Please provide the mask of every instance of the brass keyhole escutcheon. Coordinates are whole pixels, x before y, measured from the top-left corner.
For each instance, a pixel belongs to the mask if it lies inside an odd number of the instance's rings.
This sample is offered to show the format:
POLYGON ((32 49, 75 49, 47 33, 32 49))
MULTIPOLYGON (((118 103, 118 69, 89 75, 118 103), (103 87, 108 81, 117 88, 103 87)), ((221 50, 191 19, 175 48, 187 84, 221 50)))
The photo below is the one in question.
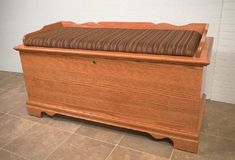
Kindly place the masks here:
POLYGON ((91 62, 94 64, 96 64, 96 61, 94 60, 91 62))

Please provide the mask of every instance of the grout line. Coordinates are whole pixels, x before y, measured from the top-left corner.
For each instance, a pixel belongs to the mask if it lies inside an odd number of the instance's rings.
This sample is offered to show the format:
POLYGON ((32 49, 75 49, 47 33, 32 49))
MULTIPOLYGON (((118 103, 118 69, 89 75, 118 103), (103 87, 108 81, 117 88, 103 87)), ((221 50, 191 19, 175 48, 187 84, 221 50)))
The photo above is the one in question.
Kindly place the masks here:
MULTIPOLYGON (((37 123, 41 123, 39 121, 40 121, 40 117, 38 121, 35 120, 36 121, 29 119, 28 119, 22 116, 13 114, 11 113, 4 113, 10 116, 15 116, 13 117, 21 118, 25 120, 30 121, 37 123)), ((36 118, 37 118, 39 117, 34 117, 36 118)), ((35 116, 31 116, 33 117, 35 116)))
MULTIPOLYGON (((63 129, 52 126, 51 126, 48 124, 42 124, 40 125, 45 125, 59 129, 66 132, 70 133, 72 134, 68 137, 62 142, 60 143, 62 144, 60 144, 50 153, 49 154, 44 160, 48 159, 50 155, 51 155, 61 146, 73 135, 82 136, 93 140, 108 144, 113 145, 114 145, 113 143, 106 142, 98 139, 92 138, 88 136, 75 133, 77 129, 78 130, 81 126, 81 125, 73 132, 71 132, 64 130, 63 129)), ((120 143, 121 139, 125 136, 123 134, 122 136, 117 144, 116 145, 115 143, 115 148, 114 146, 115 149, 118 143, 120 143)))
MULTIPOLYGON (((81 125, 75 130, 72 132, 62 129, 58 127, 52 126, 48 124, 45 124, 38 122, 33 121, 17 115, 6 113, 5 113, 6 115, 21 119, 22 119, 33 122, 33 125, 29 128, 26 130, 24 131, 26 132, 36 125, 43 125, 57 129, 61 131, 66 132, 70 134, 72 134, 67 137, 67 138, 58 145, 57 146, 55 149, 56 150, 54 150, 50 153, 49 154, 45 159, 45 160, 55 151, 67 140, 73 135, 75 131, 81 127, 81 125)), ((23 135, 24 135, 24 133, 16 137, 11 141, 7 143, 1 147, 0 148, 1 149, 5 150, 11 153, 14 153, 14 152, 9 151, 3 148, 4 147, 11 143, 12 142, 16 139, 23 135)), ((20 155, 20 156, 27 160, 29 160, 29 159, 24 157, 20 155)), ((16 154, 16 153, 14 154, 18 155, 20 154, 16 154)))
POLYGON ((74 133, 74 135, 81 136, 91 139, 97 141, 102 142, 107 144, 114 145, 112 146, 116 145, 116 144, 108 142, 98 139, 94 138, 84 135, 78 133, 74 133))
POLYGON ((79 124, 79 126, 76 130, 72 131, 69 131, 56 126, 53 126, 47 123, 43 123, 39 122, 41 121, 42 118, 43 120, 43 117, 39 118, 39 120, 38 121, 34 121, 26 118, 24 117, 18 116, 20 115, 16 115, 9 113, 4 113, 10 116, 14 116, 14 117, 23 119, 29 121, 31 121, 39 125, 43 125, 55 128, 62 131, 69 133, 74 134, 75 131, 81 127, 81 124, 79 124))
MULTIPOLYGON (((164 158, 166 157, 161 157, 161 156, 150 153, 146 152, 136 149, 129 147, 118 144, 118 148, 119 147, 130 150, 141 153, 155 156, 155 157, 164 158)), ((172 154, 173 151, 170 153, 172 154)), ((173 149, 172 150, 174 150, 174 146, 173 149)), ((125 135, 124 133, 124 135, 123 138, 125 135)), ((170 157, 171 159, 171 154, 170 157)))
MULTIPOLYGON (((42 123, 38 122, 41 120, 37 121, 33 121, 20 116, 9 113, 4 113, 10 116, 17 117, 15 118, 19 118, 29 121, 31 121, 35 123, 33 126, 37 124, 39 125, 43 125, 55 128, 62 131, 72 134, 81 136, 86 137, 90 139, 102 142, 107 144, 114 145, 116 144, 112 143, 98 139, 94 138, 84 135, 77 133, 76 132, 82 125, 83 124, 78 124, 80 125, 77 129, 72 132, 67 130, 65 130, 59 127, 53 126, 47 123, 42 123)), ((118 142, 119 143, 123 137, 122 136, 118 142)))
POLYGON ((219 138, 224 138, 222 139, 228 140, 235 141, 235 139, 227 137, 215 135, 210 134, 202 132, 201 131, 201 135, 211 136, 219 138))
POLYGON ((30 127, 21 134, 17 136, 12 140, 2 146, 2 148, 6 147, 8 145, 18 138, 22 136, 33 127, 38 124, 34 122, 31 127, 30 127))
MULTIPOLYGON (((5 147, 11 143, 18 138, 22 136, 29 130, 36 125, 37 125, 37 122, 32 121, 31 120, 27 120, 32 122, 32 126, 27 129, 21 134, 17 136, 13 139, 7 143, 0 147, 1 148, 5 149, 3 148, 5 147)), ((24 119, 24 118, 16 116, 11 114, 5 113, 4 115, 10 116, 20 119, 21 119, 25 120, 27 119, 24 119)))
POLYGON ((105 159, 106 160, 110 159, 109 158, 117 147, 119 145, 116 144, 108 155, 105 159))
POLYGON ((43 124, 45 123, 35 122, 39 124, 37 125, 45 125, 45 126, 54 128, 59 130, 65 132, 72 134, 75 134, 75 131, 81 127, 80 125, 76 130, 72 131, 66 130, 56 126, 53 126, 47 123, 43 124))
POLYGON ((55 128, 62 131, 70 133, 72 135, 70 135, 66 138, 65 139, 64 141, 63 141, 58 145, 57 146, 53 151, 48 154, 49 155, 45 157, 44 160, 48 159, 57 149, 61 146, 73 135, 74 135, 75 131, 81 127, 81 125, 75 130, 72 132, 66 130, 60 129, 62 128, 52 126, 48 124, 43 124, 39 123, 40 125, 44 125, 55 128))
POLYGON ((161 157, 161 156, 150 153, 145 152, 132 148, 120 145, 118 145, 118 147, 126 149, 137 152, 150 155, 161 158, 165 158, 166 157, 161 157))
POLYGON ((126 134, 127 133, 123 133, 123 134, 119 140, 118 139, 117 145, 119 145, 119 144, 122 140, 126 134))
POLYGON ((119 140, 118 143, 117 142, 111 151, 105 159, 106 160, 110 159, 109 158, 117 147, 123 138, 124 138, 125 134, 123 134, 119 140))
POLYGON ((39 122, 28 119, 20 116, 9 113, 6 113, 4 114, 10 116, 21 119, 32 122, 38 124, 36 123, 40 123, 39 122))
POLYGON ((169 160, 171 160, 172 159, 174 152, 175 149, 173 147, 169 160))
MULTIPOLYGON (((125 131, 118 141, 117 143, 113 143, 109 142, 94 138, 84 135, 80 134, 79 131, 77 134, 75 131, 74 135, 82 136, 90 139, 102 142, 107 144, 114 145, 119 144, 123 138, 126 134, 126 131, 125 131)), ((77 129, 78 130, 81 126, 77 129)))
MULTIPOLYGON (((150 154, 150 153, 145 152, 132 148, 120 145, 118 145, 119 147, 130 150, 141 153, 150 154)), ((151 155, 153 155, 152 153, 151 155)))
POLYGON ((59 144, 54 148, 54 150, 49 153, 43 160, 47 160, 54 152, 68 140, 73 134, 70 135, 66 138, 59 144))
MULTIPOLYGON (((4 113, 7 114, 14 115, 9 112, 11 112, 20 108, 21 107, 15 107, 17 108, 13 108, 6 112, 4 113)), ((15 105, 15 104, 14 103, 14 105, 15 105)))
POLYGON ((22 158, 26 160, 30 160, 29 159, 21 155, 14 152, 12 152, 8 150, 1 147, 0 146, 0 150, 2 150, 10 153, 18 157, 22 158))
POLYGON ((66 138, 58 145, 57 144, 57 148, 56 146, 55 149, 53 151, 48 154, 49 155, 45 157, 44 160, 48 159, 50 156, 51 155, 61 146, 74 134, 72 134, 70 135, 66 138))

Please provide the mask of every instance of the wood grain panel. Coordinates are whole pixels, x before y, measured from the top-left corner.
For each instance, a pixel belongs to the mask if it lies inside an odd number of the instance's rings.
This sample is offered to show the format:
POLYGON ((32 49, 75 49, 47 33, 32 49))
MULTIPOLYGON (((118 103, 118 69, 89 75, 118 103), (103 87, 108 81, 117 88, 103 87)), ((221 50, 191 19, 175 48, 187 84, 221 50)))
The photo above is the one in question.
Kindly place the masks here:
POLYGON ((22 61, 24 65, 25 77, 28 85, 28 89, 30 100, 40 102, 51 104, 57 104, 61 106, 65 106, 73 110, 79 109, 80 110, 101 113, 121 119, 125 119, 133 123, 141 118, 143 124, 148 124, 156 128, 163 126, 166 128, 181 131, 186 131, 192 133, 196 132, 197 128, 197 118, 200 112, 199 106, 201 101, 201 84, 202 68, 193 66, 191 67, 187 66, 138 62, 119 61, 96 58, 88 58, 69 56, 55 56, 43 54, 33 54, 21 53, 22 61), (132 116, 128 116, 131 112, 132 116))

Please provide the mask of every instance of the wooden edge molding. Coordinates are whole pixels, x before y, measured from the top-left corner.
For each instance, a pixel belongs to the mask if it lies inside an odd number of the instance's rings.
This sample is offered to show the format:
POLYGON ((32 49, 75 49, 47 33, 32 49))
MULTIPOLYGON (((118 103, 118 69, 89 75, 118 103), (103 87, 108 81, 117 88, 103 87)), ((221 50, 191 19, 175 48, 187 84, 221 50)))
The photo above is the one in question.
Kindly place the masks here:
POLYGON ((135 28, 148 29, 156 29, 173 30, 193 30, 198 32, 201 34, 203 34, 204 31, 208 25, 209 24, 201 23, 192 23, 185 25, 175 25, 168 23, 157 23, 157 24, 150 22, 98 22, 95 26, 105 27, 112 28, 130 28, 137 29, 135 28))
POLYGON ((207 24, 206 24, 203 32, 202 35, 201 39, 199 43, 198 50, 197 48, 195 55, 197 56, 195 57, 200 57, 202 51, 204 46, 205 46, 207 34, 209 25, 207 24))
POLYGON ((202 49, 200 56, 201 57, 197 57, 197 54, 196 57, 201 59, 207 63, 208 64, 210 64, 211 59, 212 49, 214 41, 214 38, 212 37, 207 37, 203 48, 202 49), (208 42, 209 40, 209 44, 208 42))
POLYGON ((200 57, 195 56, 193 57, 180 56, 162 55, 151 54, 137 53, 116 52, 90 50, 72 49, 56 48, 39 47, 29 46, 19 45, 13 48, 16 50, 22 52, 38 53, 59 54, 66 54, 77 55, 85 57, 107 58, 110 59, 119 59, 135 61, 150 62, 151 62, 171 63, 188 65, 203 66, 207 65, 211 62, 210 61, 211 50, 213 42, 213 38, 211 37, 207 37, 206 39, 205 46, 201 52, 200 57))
MULTIPOLYGON (((128 123, 124 120, 120 122, 120 119, 115 119, 114 117, 110 117, 107 115, 100 114, 94 113, 94 114, 90 111, 85 112, 87 111, 81 110, 79 113, 77 110, 73 110, 62 107, 63 106, 47 104, 39 102, 28 100, 27 105, 29 109, 35 108, 39 112, 28 112, 32 115, 37 117, 41 117, 41 113, 43 112, 47 113, 48 112, 53 115, 58 114, 60 114, 83 119, 91 121, 95 121, 100 123, 104 123, 110 125, 118 127, 122 127, 145 132, 151 134, 151 135, 157 132, 159 135, 158 139, 159 138, 176 137, 182 137, 186 139, 193 140, 198 140, 198 135, 190 133, 177 131, 165 128, 159 127, 158 126, 156 130, 155 128, 157 127, 152 127, 148 124, 140 123, 139 122, 133 123, 128 123)), ((157 134, 156 136, 153 137, 157 137, 157 134)))
POLYGON ((54 29, 66 27, 88 27, 95 28, 99 27, 104 28, 128 28, 137 29, 135 28, 142 29, 157 29, 176 30, 193 30, 198 32, 201 34, 203 34, 205 30, 209 29, 208 28, 208 24, 204 23, 192 23, 184 25, 175 25, 168 23, 157 23, 157 24, 150 22, 96 22, 98 23, 92 22, 88 22, 80 24, 69 21, 61 21, 59 22, 58 22, 44 26, 40 31, 52 30, 54 29))
POLYGON ((203 121, 204 112, 205 110, 205 106, 206 94, 204 94, 203 93, 201 102, 200 107, 202 107, 201 112, 199 118, 199 125, 197 129, 198 136, 200 133, 203 121))

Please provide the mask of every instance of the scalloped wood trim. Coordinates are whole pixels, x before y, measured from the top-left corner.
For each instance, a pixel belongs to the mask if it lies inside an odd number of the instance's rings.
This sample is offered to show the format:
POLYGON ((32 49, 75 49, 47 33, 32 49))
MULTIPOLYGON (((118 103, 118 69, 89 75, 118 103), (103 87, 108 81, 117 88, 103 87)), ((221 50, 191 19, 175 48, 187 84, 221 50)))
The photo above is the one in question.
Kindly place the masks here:
POLYGON ((58 22, 44 26, 40 31, 44 31, 52 29, 60 28, 65 27, 79 27, 98 28, 127 28, 132 29, 130 28, 137 29, 156 29, 175 30, 191 30, 196 31, 202 34, 205 32, 203 31, 208 29, 208 24, 204 23, 192 23, 185 25, 175 25, 167 23, 161 23, 155 24, 151 22, 96 22, 98 23, 93 22, 89 22, 80 24, 69 21, 61 21, 59 22, 58 22))

